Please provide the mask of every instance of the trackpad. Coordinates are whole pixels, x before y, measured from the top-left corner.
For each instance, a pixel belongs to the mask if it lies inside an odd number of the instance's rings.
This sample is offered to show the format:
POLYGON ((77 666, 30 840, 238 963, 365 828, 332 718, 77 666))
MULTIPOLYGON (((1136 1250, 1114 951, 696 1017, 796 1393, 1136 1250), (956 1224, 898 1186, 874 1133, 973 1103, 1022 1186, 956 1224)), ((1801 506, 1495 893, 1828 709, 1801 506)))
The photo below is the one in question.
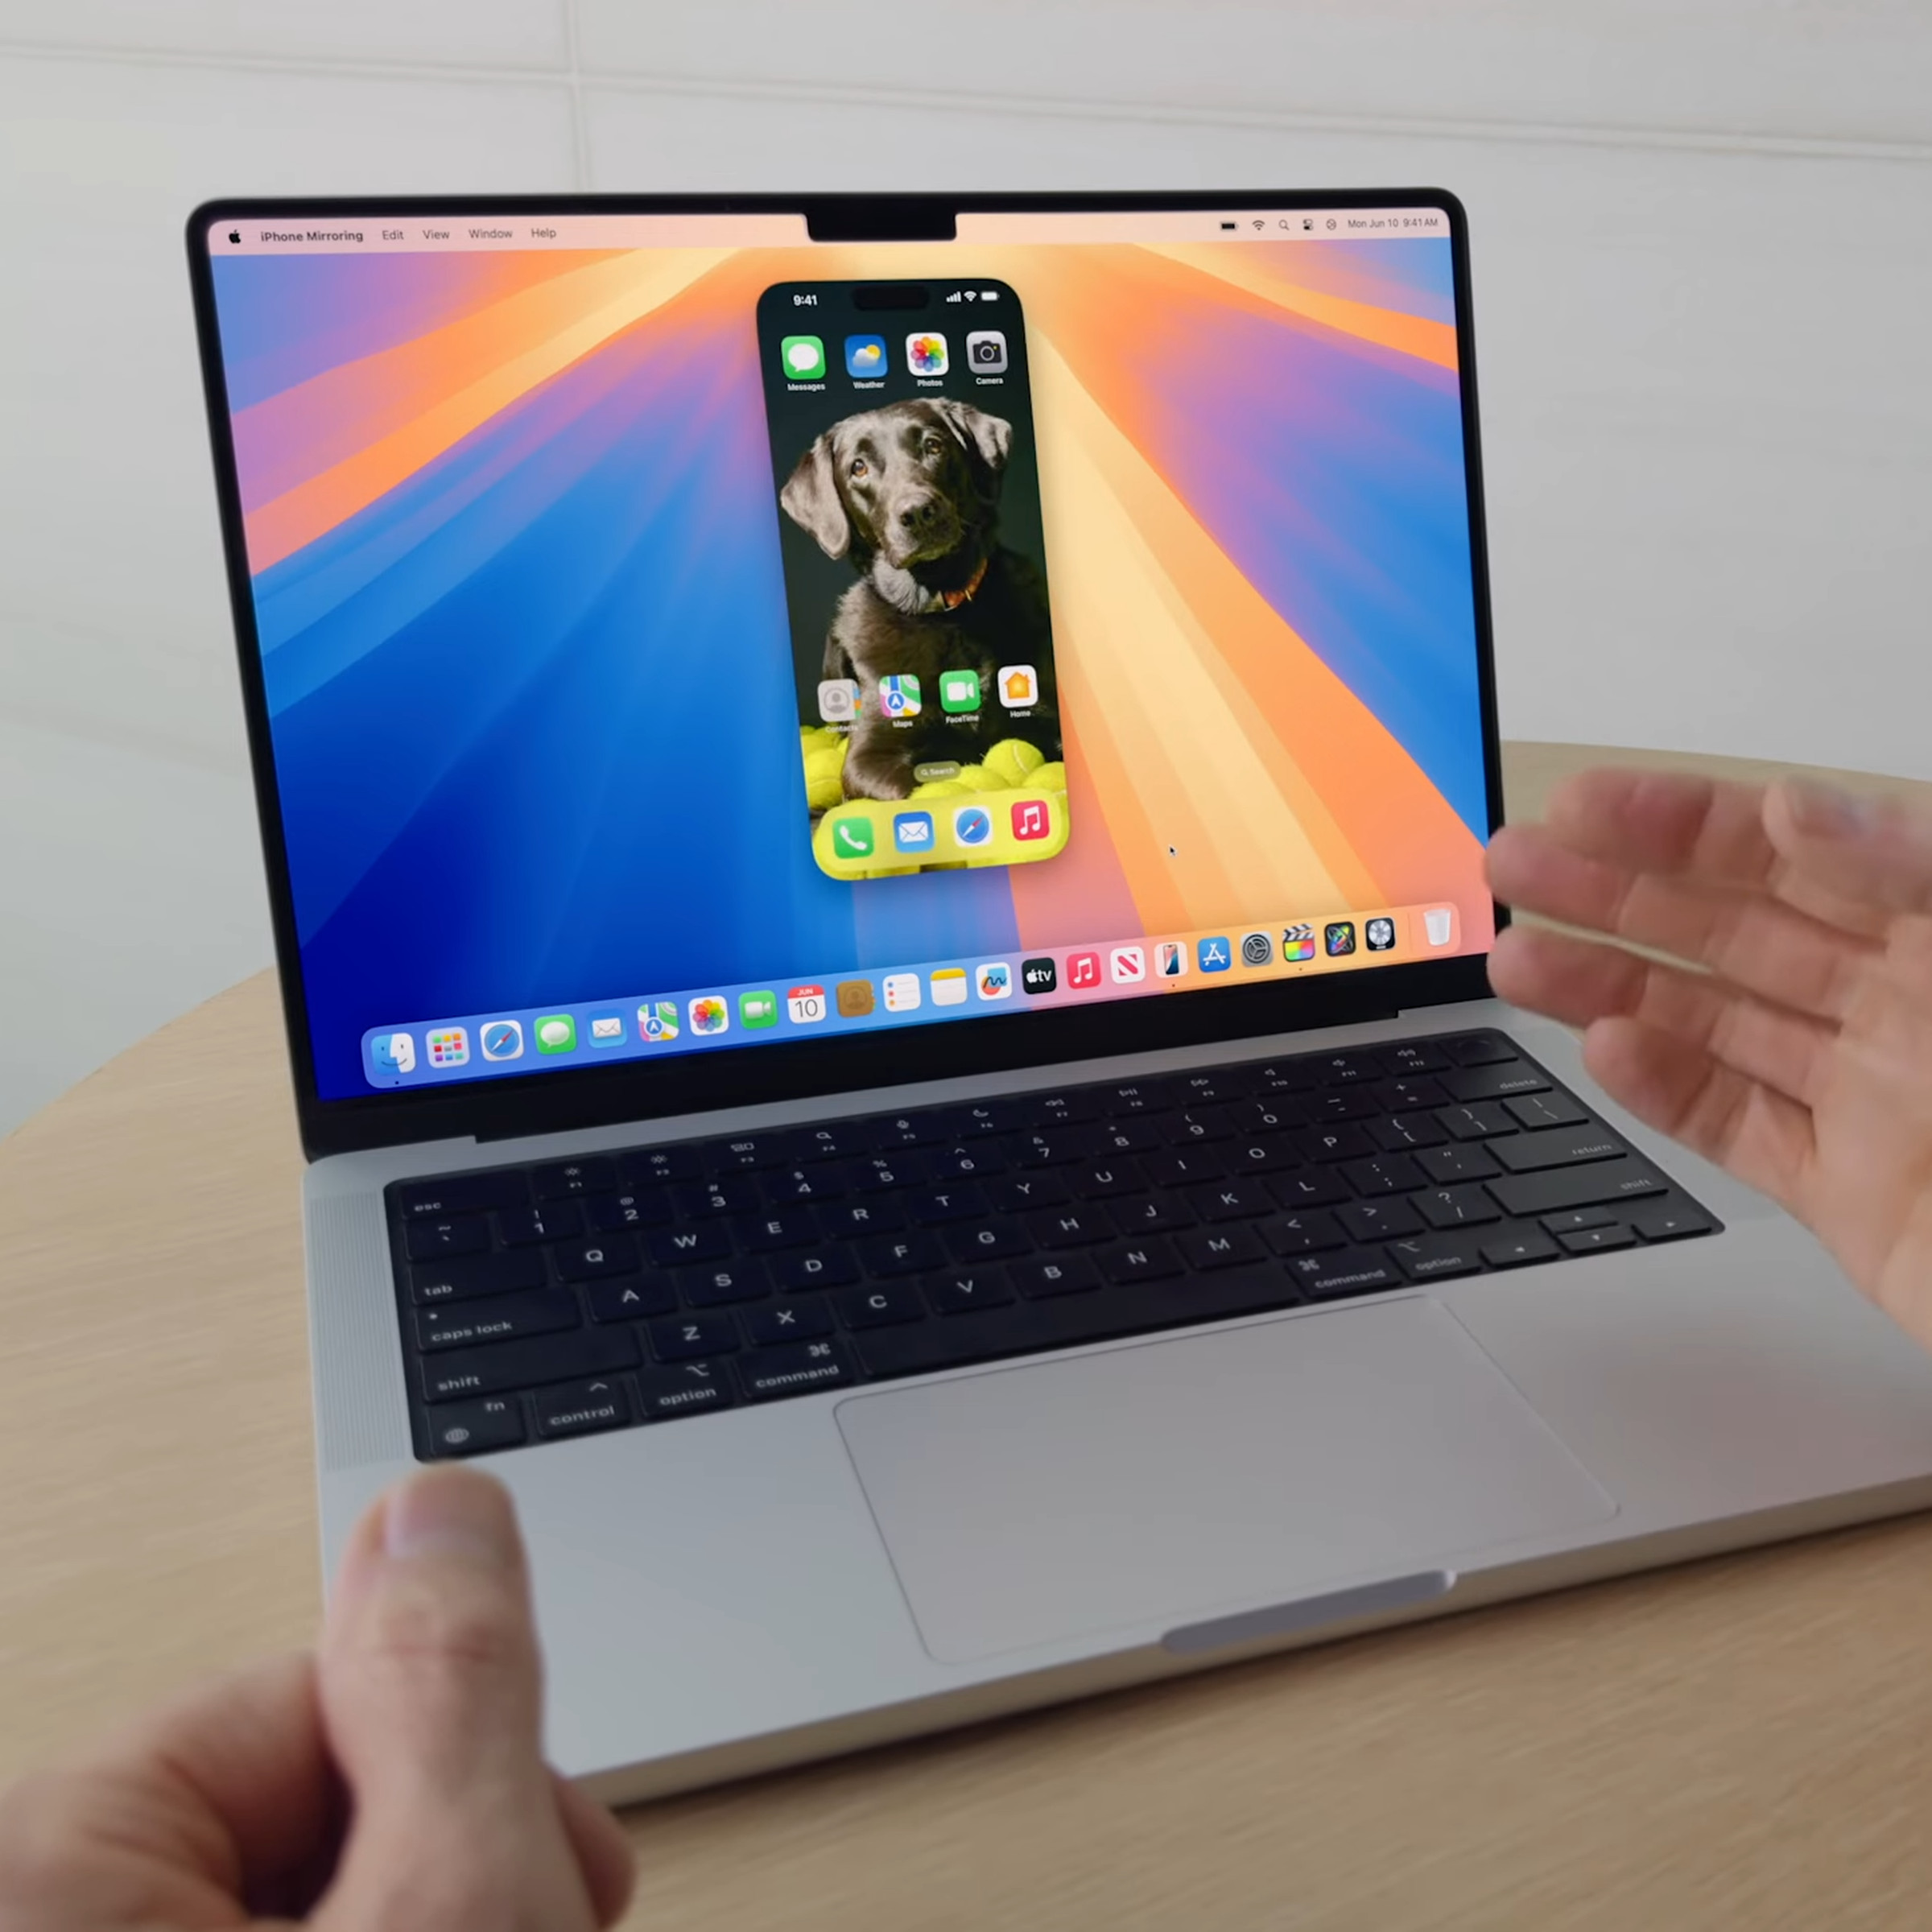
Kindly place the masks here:
POLYGON ((927 1650, 955 1663, 1124 1628, 1183 1624, 1428 1570, 1515 1540, 1587 1526, 1615 1514, 1615 1505, 1443 1306, 1422 1298, 1157 1340, 848 1400, 836 1418, 927 1650))

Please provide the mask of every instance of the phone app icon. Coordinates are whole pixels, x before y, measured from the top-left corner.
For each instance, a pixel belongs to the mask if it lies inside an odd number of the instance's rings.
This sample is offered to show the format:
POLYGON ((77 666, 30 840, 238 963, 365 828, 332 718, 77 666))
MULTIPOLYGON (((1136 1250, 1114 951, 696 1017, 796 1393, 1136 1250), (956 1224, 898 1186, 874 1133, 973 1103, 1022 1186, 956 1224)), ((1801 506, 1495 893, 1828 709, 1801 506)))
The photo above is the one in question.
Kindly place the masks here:
POLYGON ((1155 972, 1158 977, 1174 978, 1184 976, 1187 970, 1187 949, 1184 944, 1165 941, 1155 947, 1155 972))
POLYGON ((916 376, 936 377, 946 374, 948 368, 947 345, 944 335, 933 332, 919 332, 906 337, 906 360, 908 369, 916 376))
POLYGON ((659 1043, 678 1038, 679 1032, 678 1009, 675 1001, 659 1001, 642 1004, 638 1009, 638 1020, 640 1038, 646 1042, 659 1043))
POLYGON ((788 379, 795 382, 821 379, 826 374, 827 362, 822 339, 814 335, 783 336, 779 348, 782 369, 788 379))
POLYGON ((840 817, 832 822, 832 849, 835 857, 843 859, 863 859, 873 857, 875 850, 874 828, 869 819, 861 815, 840 817))
POLYGON ((1006 338, 1001 331, 974 331, 967 334, 966 353, 968 368, 976 374, 997 374, 1004 372, 1009 365, 1006 338))
POLYGON ((1312 960, 1316 951, 1313 927, 1305 923, 1297 923, 1284 929, 1282 943, 1282 956, 1287 963, 1300 963, 1312 960))
POLYGON ((431 1030, 425 1038, 431 1065, 440 1068, 460 1066, 468 1063, 469 1054, 467 1030, 460 1026, 431 1030))
POLYGON ((1088 989, 1100 985, 1101 978, 1101 964, 1100 955, 1093 951, 1071 954, 1067 960, 1067 979, 1069 988, 1075 989, 1088 989))
POLYGON ((1355 925, 1351 922, 1335 922, 1325 927, 1324 938, 1326 950, 1330 957, 1352 955, 1356 951, 1356 936, 1355 925))
POLYGON ((1198 943, 1196 951, 1199 969, 1204 974, 1223 972, 1229 970, 1232 964, 1232 955, 1229 940, 1224 935, 1200 939, 1198 943))
POLYGON ((525 1047, 522 1024, 512 1019, 488 1022, 479 1030, 479 1042, 483 1058, 488 1061, 508 1061, 522 1057, 525 1047))
POLYGON ((1024 842, 1042 840, 1048 836, 1051 830, 1050 815, 1044 799, 1025 799, 1013 803, 1010 811, 1010 827, 1015 840, 1024 842))
POLYGON ((535 1023, 535 1036, 539 1052, 551 1055, 567 1053, 575 1050, 577 1042, 576 1030, 574 1018, 568 1015, 553 1015, 540 1018, 535 1023))
POLYGON ((793 1024, 805 1025, 817 1023, 828 1017, 824 987, 815 985, 804 985, 790 989, 786 997, 787 1013, 793 1024))
POLYGON ((857 681, 848 678, 821 680, 817 687, 818 711, 821 721, 827 724, 849 723, 859 715, 861 706, 861 689, 857 681))
POLYGON ((1393 949, 1396 942, 1395 924, 1392 918, 1377 917, 1368 920, 1364 926, 1364 936, 1368 950, 1373 952, 1381 952, 1393 949))
POLYGON ((963 968, 936 968, 930 976, 933 1002, 935 1006, 949 1007, 964 1004, 968 999, 968 985, 965 971, 963 968))
POLYGON ((768 991, 742 993, 739 1001, 741 1022, 748 1030, 762 1030, 776 1026, 778 1018, 778 1002, 775 994, 768 991))
POLYGON ((1003 962, 982 964, 976 970, 975 979, 978 997, 984 1001, 1001 1001, 1009 998, 1013 989, 1012 976, 1009 964, 1003 962))
POLYGON ((1000 667, 995 675, 995 685, 1001 705, 1009 710, 1030 709, 1038 703, 1039 692, 1038 672, 1033 665, 1020 664, 1000 667))
POLYGON ((887 353, 885 340, 877 335, 848 335, 844 341, 845 367, 848 377, 862 380, 881 376, 886 372, 887 353))
POLYGON ((926 854, 933 848, 934 828, 931 814, 925 811, 896 813, 893 823, 894 844, 898 851, 904 853, 926 854))
POLYGON ((1022 969, 1022 984, 1026 992, 1031 996, 1050 994, 1057 989, 1058 972, 1055 961, 1051 957, 1036 957, 1023 961, 1022 969))
POLYGON ((715 996, 698 996, 689 1000, 687 1011, 691 1031, 697 1035, 716 1035, 726 1033, 729 1024, 729 1009, 725 999, 715 996))
POLYGON ((921 1005, 923 998, 920 979, 915 972, 886 975, 882 982, 884 1003, 887 1011, 894 1013, 915 1010, 921 1005))
POLYGON ((939 679, 939 696, 943 712, 951 716, 978 712, 981 705, 981 688, 977 671, 967 669, 943 671, 939 679))
POLYGON ((1110 972, 1114 983, 1125 985, 1141 983, 1146 976, 1146 950, 1138 945, 1113 948, 1109 956, 1110 972))
POLYGON ((378 1072, 386 1074, 406 1074, 413 1071, 417 1062, 413 1034, 407 1032, 398 1031, 373 1037, 370 1042, 371 1059, 378 1072))
POLYGON ((991 838, 993 828, 990 813, 984 807, 975 805, 956 808, 952 824, 954 840, 963 847, 972 848, 985 845, 991 838))
POLYGON ((893 720, 908 719, 919 716, 922 709, 921 679, 914 674, 890 675, 880 679, 880 708, 884 716, 893 720))
POLYGON ((618 1014, 601 1014, 591 1017, 588 1029, 589 1042, 593 1048, 602 1049, 621 1044, 625 1038, 625 1026, 622 1016, 618 1014))
POLYGON ((835 991, 835 1002, 838 1013, 844 1018, 867 1017, 875 1010, 875 995, 872 983, 868 979, 839 982, 835 991))
POLYGON ((1273 956, 1273 942, 1266 933, 1252 932, 1245 935, 1241 943, 1241 956, 1244 964, 1250 967, 1259 967, 1269 964, 1273 956))

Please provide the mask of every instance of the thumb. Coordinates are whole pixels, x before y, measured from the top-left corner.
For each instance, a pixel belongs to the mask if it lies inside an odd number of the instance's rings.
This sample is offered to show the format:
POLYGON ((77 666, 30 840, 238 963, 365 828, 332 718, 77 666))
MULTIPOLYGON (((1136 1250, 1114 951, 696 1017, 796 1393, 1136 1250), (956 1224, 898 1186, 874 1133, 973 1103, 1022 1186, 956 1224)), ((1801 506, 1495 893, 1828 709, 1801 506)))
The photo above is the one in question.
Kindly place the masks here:
POLYGON ((471 1471, 439 1468, 411 1479, 374 1506, 353 1533, 320 1650, 318 1687, 324 1726, 352 1799, 353 1822, 336 1880, 317 1914, 317 1926, 375 1932, 407 1926, 413 1932, 584 1932, 617 1915, 628 1888, 629 1852, 609 1818, 560 1796, 540 1751, 541 1679, 524 1554, 509 1497, 498 1484, 471 1471))
POLYGON ((1763 821, 1772 844, 1794 868, 1846 900, 1886 913, 1923 914, 1932 910, 1932 818, 1894 798, 1846 792, 1810 779, 1787 777, 1773 784, 1765 796, 1763 821))

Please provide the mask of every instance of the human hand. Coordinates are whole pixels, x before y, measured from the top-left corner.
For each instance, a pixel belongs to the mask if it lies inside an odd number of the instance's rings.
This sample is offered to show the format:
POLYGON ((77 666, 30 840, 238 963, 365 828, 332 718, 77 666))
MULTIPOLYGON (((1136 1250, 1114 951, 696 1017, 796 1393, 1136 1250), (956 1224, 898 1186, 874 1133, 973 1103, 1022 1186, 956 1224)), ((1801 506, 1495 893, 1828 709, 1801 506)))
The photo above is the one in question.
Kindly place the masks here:
POLYGON ((1498 996, 1585 1029, 1584 1061, 1595 1080, 1633 1113, 1774 1199, 1816 1232, 1856 1284, 1923 1344, 1932 1347, 1932 824, 1897 805, 1788 779, 1765 789, 1682 776, 1603 769, 1579 774, 1554 795, 1546 824, 1504 828, 1489 848, 1489 879, 1499 898, 1517 908, 1671 956, 1662 964, 1595 940, 1517 926, 1501 933, 1490 962, 1498 996))
POLYGON ((614 1820, 545 1767, 539 1750, 540 1678, 523 1553, 509 1499, 499 1485, 467 1469, 423 1472, 373 1506, 353 1532, 318 1656, 278 1659, 197 1691, 68 1767, 28 1780, 0 1803, 0 1932, 180 1932, 299 1923, 328 1932, 584 1932, 615 1922, 631 1889, 631 1853, 614 1820))

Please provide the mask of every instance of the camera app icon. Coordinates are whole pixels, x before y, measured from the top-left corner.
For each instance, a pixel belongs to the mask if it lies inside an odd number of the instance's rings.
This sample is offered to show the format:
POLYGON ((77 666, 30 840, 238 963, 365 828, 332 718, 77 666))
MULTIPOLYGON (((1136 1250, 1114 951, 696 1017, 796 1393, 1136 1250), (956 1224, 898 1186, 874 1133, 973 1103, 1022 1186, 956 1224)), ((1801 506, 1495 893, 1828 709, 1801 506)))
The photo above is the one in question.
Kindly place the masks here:
POLYGON ((976 374, 996 374, 1005 372, 1008 366, 1008 352, 1005 335, 999 331, 976 331, 968 333, 966 351, 968 365, 976 374))

